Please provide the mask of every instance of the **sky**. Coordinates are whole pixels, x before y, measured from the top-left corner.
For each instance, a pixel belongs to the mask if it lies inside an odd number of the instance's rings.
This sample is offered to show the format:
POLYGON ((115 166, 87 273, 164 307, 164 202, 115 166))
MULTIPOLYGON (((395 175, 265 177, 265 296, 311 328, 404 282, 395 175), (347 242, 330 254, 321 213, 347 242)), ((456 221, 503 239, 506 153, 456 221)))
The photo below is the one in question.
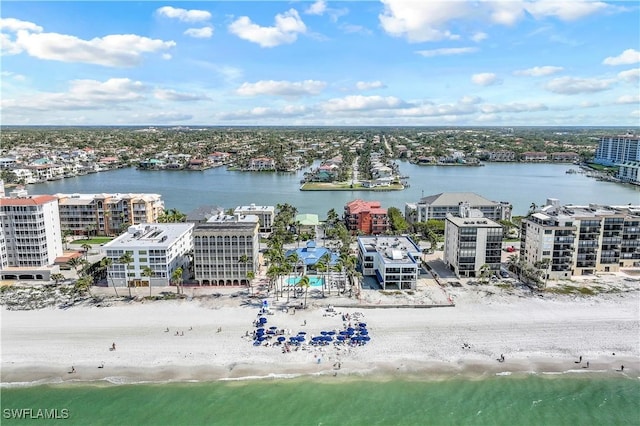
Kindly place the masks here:
POLYGON ((372 1, 128 1, 43 2, 3 0, 0 12, 1 80, 1 125, 27 125, 260 126, 640 126, 640 3, 636 1, 548 0, 472 1, 455 0, 437 1, 392 0, 372 1))

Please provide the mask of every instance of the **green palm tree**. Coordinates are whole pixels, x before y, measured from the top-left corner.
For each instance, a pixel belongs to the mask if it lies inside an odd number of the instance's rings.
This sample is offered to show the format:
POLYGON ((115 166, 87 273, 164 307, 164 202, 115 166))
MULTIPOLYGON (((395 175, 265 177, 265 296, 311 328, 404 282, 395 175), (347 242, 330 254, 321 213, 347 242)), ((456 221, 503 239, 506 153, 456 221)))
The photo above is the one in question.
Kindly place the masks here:
POLYGON ((177 289, 177 294, 181 294, 181 288, 182 280, 183 268, 179 267, 172 272, 171 279, 176 285, 177 289))
MULTIPOLYGON (((269 279, 269 289, 271 290, 272 288, 275 284, 280 275, 280 267, 274 264, 271 264, 267 270, 266 275, 269 279)), ((278 289, 276 286, 275 290, 276 300, 278 300, 278 289)))
POLYGON ((154 274, 153 270, 150 266, 146 265, 142 270, 142 271, 141 275, 148 278, 147 279, 149 288, 149 294, 150 298, 152 294, 151 288, 152 290, 151 283, 151 278, 154 274))
POLYGON ((481 280, 481 282, 485 283, 486 284, 489 280, 490 275, 491 277, 492 271, 490 265, 489 265, 485 263, 480 267, 479 272, 481 280))
POLYGON ((84 253, 85 260, 88 260, 88 254, 90 249, 91 251, 92 246, 91 245, 87 243, 83 243, 81 246, 84 252, 83 255, 84 253))
POLYGON ((252 280, 255 279, 255 272, 251 271, 248 271, 246 274, 247 279, 248 283, 249 293, 251 296, 252 292, 252 280))
POLYGON ((307 302, 307 297, 308 289, 310 286, 310 281, 308 276, 307 275, 303 275, 297 284, 300 288, 304 288, 305 290, 304 307, 306 310, 307 302))
POLYGON ((109 273, 109 269, 112 265, 113 263, 112 259, 108 257, 104 257, 100 262, 100 267, 106 271, 108 280, 110 278, 116 297, 119 297, 113 278, 109 273))
POLYGON ((74 269, 77 275, 79 275, 79 269, 80 269, 82 265, 82 261, 80 258, 76 257, 72 258, 66 263, 74 269))
POLYGON ((91 296, 91 292, 90 290, 91 286, 93 283, 93 277, 89 275, 86 275, 76 280, 74 287, 75 290, 82 294, 87 293, 91 296))
POLYGON ((65 277, 63 274, 59 273, 55 273, 50 276, 51 281, 52 279, 57 287, 58 283, 59 285, 59 282, 65 279, 65 277))
POLYGON ((70 229, 65 229, 62 233, 62 241, 64 245, 64 249, 67 250, 68 250, 68 245, 69 239, 73 234, 70 229))
POLYGON ((129 279, 128 268, 130 264, 134 261, 132 256, 130 252, 126 252, 118 259, 118 263, 125 265, 125 281, 129 292, 129 296, 131 299, 131 289, 129 279))
POLYGON ((329 289, 329 294, 330 292, 330 284, 328 283, 328 279, 329 273, 331 266, 331 252, 327 252, 321 256, 319 260, 320 265, 321 269, 325 271, 325 277, 323 281, 322 290, 322 297, 324 298, 324 291, 325 283, 329 289))

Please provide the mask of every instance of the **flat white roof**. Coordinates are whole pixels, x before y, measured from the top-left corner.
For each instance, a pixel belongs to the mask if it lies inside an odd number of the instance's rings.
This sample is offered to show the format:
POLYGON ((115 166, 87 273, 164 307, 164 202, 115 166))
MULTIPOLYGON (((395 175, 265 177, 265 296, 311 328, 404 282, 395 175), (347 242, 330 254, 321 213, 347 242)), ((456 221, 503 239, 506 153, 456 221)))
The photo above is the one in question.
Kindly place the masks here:
POLYGON ((167 248, 174 244, 177 240, 194 227, 194 223, 168 223, 164 224, 148 223, 135 225, 129 227, 128 231, 103 246, 104 249, 121 249, 129 247, 167 248))

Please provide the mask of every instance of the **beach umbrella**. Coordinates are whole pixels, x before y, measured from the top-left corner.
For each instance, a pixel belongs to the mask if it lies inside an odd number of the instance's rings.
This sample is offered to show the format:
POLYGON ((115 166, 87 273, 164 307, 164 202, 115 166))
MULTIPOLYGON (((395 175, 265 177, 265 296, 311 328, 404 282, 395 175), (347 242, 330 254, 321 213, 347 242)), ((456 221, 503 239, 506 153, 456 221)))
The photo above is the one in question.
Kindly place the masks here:
POLYGON ((360 333, 360 335, 367 335, 368 333, 368 331, 366 330, 361 330, 360 333))
POLYGON ((368 325, 365 323, 359 323, 359 326, 361 327, 365 327, 368 325))
POLYGON ((277 328, 277 326, 273 326, 269 327, 271 330, 276 330, 277 328))
POLYGON ((356 330, 352 327, 348 327, 347 330, 349 332, 353 332, 356 330))
POLYGON ((326 331, 322 331, 320 332, 322 336, 328 335, 326 334, 329 332, 326 331))
POLYGON ((329 331, 328 334, 329 335, 333 336, 334 335, 337 333, 334 331, 329 331))
POLYGON ((258 340, 255 340, 253 344, 253 346, 260 346, 261 344, 262 343, 258 340))
POLYGON ((283 336, 278 337, 278 342, 283 342, 287 339, 283 336))
POLYGON ((345 336, 349 334, 349 332, 345 330, 341 331, 340 330, 339 334, 345 336))
POLYGON ((299 333, 298 331, 298 335, 304 335, 308 334, 304 331, 300 331, 299 333))

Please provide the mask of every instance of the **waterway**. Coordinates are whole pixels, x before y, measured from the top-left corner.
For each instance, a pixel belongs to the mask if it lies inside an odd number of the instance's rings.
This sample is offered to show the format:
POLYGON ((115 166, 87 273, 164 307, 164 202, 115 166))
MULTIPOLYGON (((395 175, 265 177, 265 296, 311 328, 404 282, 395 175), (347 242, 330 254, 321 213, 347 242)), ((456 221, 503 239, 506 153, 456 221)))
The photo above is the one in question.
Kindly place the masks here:
POLYGON ((202 205, 216 205, 226 209, 248 204, 269 205, 288 203, 296 207, 299 213, 317 213, 322 220, 331 207, 341 214, 346 203, 357 198, 380 201, 383 207, 399 207, 403 212, 405 203, 418 201, 422 197, 445 192, 474 192, 493 201, 506 201, 513 204, 513 215, 525 215, 532 203, 540 205, 548 198, 556 198, 563 204, 585 205, 591 203, 614 205, 640 204, 640 187, 597 180, 581 174, 567 174, 566 170, 576 167, 566 164, 526 164, 488 163, 482 167, 448 166, 420 166, 400 161, 400 173, 409 177, 410 187, 400 191, 373 192, 369 191, 299 191, 300 182, 306 169, 293 173, 227 171, 223 166, 202 171, 140 171, 133 167, 26 186, 30 194, 81 193, 154 193, 162 195, 166 207, 188 212, 202 205))

